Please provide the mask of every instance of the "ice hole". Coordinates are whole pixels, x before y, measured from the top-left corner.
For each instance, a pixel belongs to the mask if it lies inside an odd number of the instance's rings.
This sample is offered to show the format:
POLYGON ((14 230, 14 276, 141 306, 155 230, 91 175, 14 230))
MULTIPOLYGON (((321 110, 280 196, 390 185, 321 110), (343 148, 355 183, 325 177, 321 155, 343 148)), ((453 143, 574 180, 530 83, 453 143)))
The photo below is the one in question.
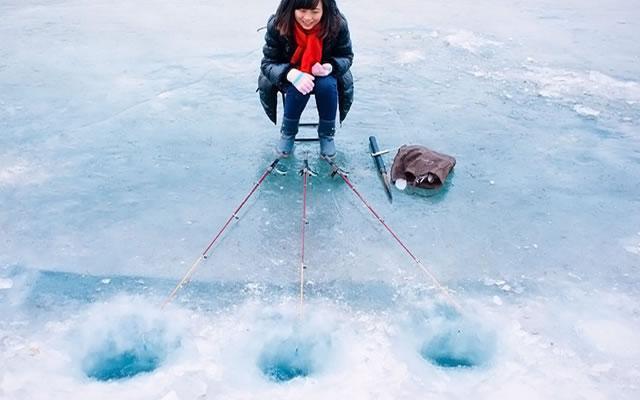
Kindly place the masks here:
POLYGON ((269 379, 275 382, 286 382, 299 377, 306 377, 316 373, 322 362, 320 358, 327 353, 329 345, 327 340, 323 340, 294 337, 290 337, 284 339, 276 340, 266 345, 261 354, 258 361, 258 365, 263 374, 269 379))
POLYGON ((495 336, 491 334, 467 327, 465 328, 449 328, 437 333, 425 341, 420 350, 420 354, 424 359, 437 366, 445 368, 472 368, 484 365, 490 360, 495 351, 495 336))
POLYGON ((109 343, 102 349, 91 355, 91 361, 85 371, 88 377, 103 381, 115 380, 132 377, 138 374, 155 370, 160 364, 163 358, 162 351, 142 343, 138 347, 124 350, 117 350, 113 343, 109 343))
POLYGON ((132 377, 142 373, 147 373, 155 370, 164 362, 169 352, 179 346, 179 338, 169 336, 162 326, 149 326, 142 321, 138 321, 134 318, 125 318, 94 339, 96 340, 88 347, 82 360, 83 369, 86 376, 101 381, 119 380, 132 377))

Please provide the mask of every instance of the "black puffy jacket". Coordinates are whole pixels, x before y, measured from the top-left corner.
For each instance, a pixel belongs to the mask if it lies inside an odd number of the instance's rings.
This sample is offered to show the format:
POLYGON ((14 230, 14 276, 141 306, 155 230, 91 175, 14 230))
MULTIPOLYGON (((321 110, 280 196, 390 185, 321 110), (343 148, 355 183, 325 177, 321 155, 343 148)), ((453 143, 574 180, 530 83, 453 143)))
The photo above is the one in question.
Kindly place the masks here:
MULTIPOLYGON (((286 76, 292 66, 289 62, 296 48, 295 40, 281 35, 275 25, 275 15, 272 15, 269 19, 265 36, 265 44, 263 48, 263 58, 261 62, 261 71, 258 81, 258 88, 262 105, 266 114, 275 125, 277 121, 277 97, 278 91, 283 91, 286 82, 286 76)), ((333 67, 333 74, 337 79, 340 122, 344 120, 353 102, 353 77, 349 70, 352 64, 353 54, 350 36, 346 19, 341 15, 340 31, 334 40, 325 39, 323 43, 323 53, 321 63, 331 63, 333 67)))

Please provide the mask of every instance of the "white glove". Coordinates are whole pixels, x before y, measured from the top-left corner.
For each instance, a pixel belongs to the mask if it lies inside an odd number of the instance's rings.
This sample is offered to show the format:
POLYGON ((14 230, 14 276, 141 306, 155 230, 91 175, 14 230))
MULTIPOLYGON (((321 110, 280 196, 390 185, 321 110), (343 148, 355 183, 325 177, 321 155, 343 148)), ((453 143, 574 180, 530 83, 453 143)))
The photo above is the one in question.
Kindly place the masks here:
POLYGON ((327 76, 331 73, 333 68, 331 64, 329 63, 322 64, 318 63, 317 63, 312 66, 312 70, 311 71, 314 76, 317 76, 322 77, 327 76))
POLYGON ((311 75, 294 68, 292 68, 288 73, 286 77, 288 81, 292 83, 297 90, 304 95, 308 94, 313 90, 314 86, 314 76, 311 75))

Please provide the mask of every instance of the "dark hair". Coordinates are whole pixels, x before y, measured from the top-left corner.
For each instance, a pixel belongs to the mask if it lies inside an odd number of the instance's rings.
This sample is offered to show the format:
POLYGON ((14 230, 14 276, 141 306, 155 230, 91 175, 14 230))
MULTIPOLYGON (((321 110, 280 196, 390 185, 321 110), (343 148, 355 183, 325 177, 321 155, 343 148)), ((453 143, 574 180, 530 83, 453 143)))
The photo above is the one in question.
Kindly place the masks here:
POLYGON ((293 37, 295 22, 295 10, 300 9, 314 9, 321 1, 323 8, 323 14, 320 21, 320 36, 322 39, 331 38, 335 38, 338 34, 340 28, 341 16, 335 0, 281 0, 275 15, 275 25, 281 35, 288 37, 293 37))

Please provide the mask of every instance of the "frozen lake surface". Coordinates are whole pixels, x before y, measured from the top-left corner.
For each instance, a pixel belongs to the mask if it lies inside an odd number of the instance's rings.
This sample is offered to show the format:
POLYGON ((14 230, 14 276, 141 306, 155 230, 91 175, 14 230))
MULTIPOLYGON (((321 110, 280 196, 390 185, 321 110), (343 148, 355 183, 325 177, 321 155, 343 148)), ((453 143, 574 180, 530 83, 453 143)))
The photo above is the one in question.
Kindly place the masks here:
POLYGON ((354 47, 355 103, 337 134, 338 162, 350 171, 350 180, 463 306, 461 315, 445 305, 431 283, 339 178, 331 179, 313 144, 299 144, 287 175, 270 175, 173 303, 163 310, 159 306, 272 160, 278 130, 263 113, 255 92, 265 24, 277 1, 153 1, 0 0, 0 399, 391 399, 433 398, 446 399, 637 399, 640 395, 640 78, 640 3, 632 1, 397 1, 340 0, 338 4, 349 21, 354 47), (456 157, 457 164, 445 187, 438 194, 394 192, 394 204, 388 204, 368 151, 368 135, 376 135, 383 149, 418 143, 456 157), (296 173, 306 149, 319 176, 311 178, 307 202, 305 316, 298 315, 301 179, 296 173))

